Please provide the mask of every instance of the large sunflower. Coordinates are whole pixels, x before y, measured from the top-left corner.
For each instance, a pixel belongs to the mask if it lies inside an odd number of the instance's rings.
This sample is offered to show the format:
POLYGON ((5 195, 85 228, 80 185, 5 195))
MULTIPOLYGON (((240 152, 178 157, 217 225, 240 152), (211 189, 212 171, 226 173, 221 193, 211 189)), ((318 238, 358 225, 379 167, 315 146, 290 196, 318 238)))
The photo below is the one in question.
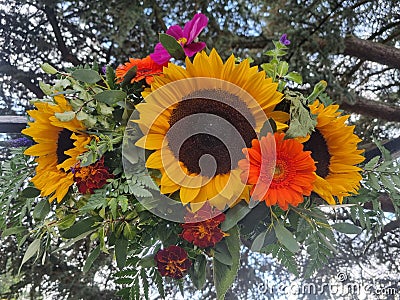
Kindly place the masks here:
POLYGON ((339 105, 330 105, 326 107, 317 100, 313 104, 309 106, 313 114, 317 115, 317 124, 315 130, 304 144, 304 149, 312 152, 311 156, 315 160, 317 169, 317 179, 314 183, 313 191, 315 192, 330 204, 336 204, 334 197, 335 195, 341 204, 344 197, 352 194, 356 194, 360 186, 360 181, 362 177, 360 173, 361 169, 355 165, 364 161, 364 157, 360 154, 364 151, 357 149, 357 144, 361 141, 358 136, 353 133, 355 126, 347 126, 346 121, 350 115, 342 115, 338 111, 339 105))
POLYGON ((278 85, 265 77, 265 72, 259 72, 256 66, 251 68, 247 60, 237 64, 233 55, 224 63, 216 51, 212 50, 209 56, 204 52, 197 54, 192 62, 186 58, 186 69, 170 63, 164 70, 163 77, 155 77, 150 89, 144 92, 146 102, 136 106, 141 118, 136 120, 145 136, 136 142, 136 146, 155 151, 147 158, 146 167, 161 170, 161 192, 166 195, 179 191, 182 204, 190 203, 198 207, 207 201, 222 211, 227 205, 233 206, 245 190, 248 195, 248 190, 241 182, 237 162, 243 158, 242 148, 251 146, 251 141, 256 138, 267 117, 274 117, 280 128, 284 128, 285 113, 272 111, 282 98, 282 94, 276 91, 278 85))
POLYGON ((84 148, 90 141, 90 137, 82 132, 85 128, 82 123, 75 118, 67 122, 63 122, 55 117, 55 113, 60 113, 72 110, 63 95, 54 96, 55 104, 41 102, 35 103, 37 110, 32 110, 27 113, 36 121, 28 123, 29 127, 21 132, 33 138, 36 144, 27 149, 24 153, 27 155, 37 156, 36 160, 38 164, 36 168, 36 175, 32 178, 32 182, 41 192, 41 196, 50 196, 49 201, 52 202, 55 198, 59 203, 68 192, 69 188, 74 182, 71 168, 77 164, 77 157, 88 149, 84 148))

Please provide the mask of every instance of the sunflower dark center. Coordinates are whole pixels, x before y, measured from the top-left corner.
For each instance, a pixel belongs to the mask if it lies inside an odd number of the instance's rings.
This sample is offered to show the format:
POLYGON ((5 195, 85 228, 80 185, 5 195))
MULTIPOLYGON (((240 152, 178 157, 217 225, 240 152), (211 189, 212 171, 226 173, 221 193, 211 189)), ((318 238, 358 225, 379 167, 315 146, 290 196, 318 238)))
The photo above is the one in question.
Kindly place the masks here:
POLYGON ((312 133, 309 140, 304 144, 304 151, 311 151, 311 156, 316 163, 316 168, 317 168, 316 172, 319 177, 325 178, 329 173, 329 168, 331 156, 328 150, 328 147, 326 141, 323 136, 318 129, 315 129, 315 132, 312 133))
POLYGON ((172 112, 169 122, 171 129, 167 134, 168 144, 175 157, 184 164, 190 173, 199 174, 209 177, 221 174, 226 174, 236 167, 239 160, 243 158, 242 148, 247 147, 251 147, 251 141, 257 137, 254 129, 255 121, 245 102, 237 96, 222 90, 200 90, 188 96, 178 104, 172 112), (206 166, 210 164, 214 164, 213 169, 206 166))
POLYGON ((66 151, 73 148, 74 147, 73 142, 74 144, 74 140, 70 139, 73 132, 69 130, 64 128, 59 133, 57 143, 57 148, 56 152, 57 156, 57 160, 58 164, 62 163, 69 158, 70 158, 70 156, 65 154, 65 150, 66 151))

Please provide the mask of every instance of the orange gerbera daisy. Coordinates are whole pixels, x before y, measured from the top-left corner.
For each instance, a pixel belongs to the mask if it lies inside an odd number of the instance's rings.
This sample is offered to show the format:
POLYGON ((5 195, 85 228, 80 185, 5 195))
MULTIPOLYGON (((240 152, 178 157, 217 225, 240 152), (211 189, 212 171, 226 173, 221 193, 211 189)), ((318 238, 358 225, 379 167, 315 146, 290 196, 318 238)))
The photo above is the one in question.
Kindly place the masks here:
POLYGON ((147 84, 151 84, 154 76, 162 74, 163 70, 163 65, 159 65, 154 62, 149 56, 142 59, 138 59, 130 58, 129 61, 117 67, 116 72, 117 83, 121 83, 124 79, 128 72, 130 70, 134 67, 136 67, 136 75, 131 79, 131 83, 138 82, 145 78, 147 84))
POLYGON ((292 139, 284 140, 285 133, 277 133, 273 134, 269 133, 266 137, 262 137, 261 140, 253 139, 251 148, 244 148, 242 152, 246 155, 246 159, 239 161, 239 166, 243 171, 241 175, 242 182, 253 185, 251 192, 252 198, 256 200, 264 200, 267 206, 278 204, 283 210, 287 210, 289 205, 296 206, 304 201, 303 195, 309 196, 313 188, 313 183, 316 178, 315 172, 316 170, 315 163, 311 156, 311 151, 303 151, 303 145, 296 140, 292 139))

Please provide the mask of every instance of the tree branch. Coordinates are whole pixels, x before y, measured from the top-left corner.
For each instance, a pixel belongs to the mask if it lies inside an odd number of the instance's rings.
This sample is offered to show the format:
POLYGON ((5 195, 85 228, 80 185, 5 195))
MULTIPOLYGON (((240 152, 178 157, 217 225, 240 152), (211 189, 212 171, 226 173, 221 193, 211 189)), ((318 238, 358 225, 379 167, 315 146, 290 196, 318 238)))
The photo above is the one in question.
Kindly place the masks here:
POLYGON ((339 99, 341 108, 348 111, 368 116, 395 122, 400 122, 400 106, 394 105, 389 105, 389 104, 371 100, 360 96, 355 96, 355 102, 351 104, 347 102, 343 99, 339 99))
POLYGON ((350 36, 345 38, 345 48, 343 54, 357 57, 361 59, 372 61, 395 68, 400 69, 400 49, 390 46, 379 43, 361 39, 354 36, 350 36))
POLYGON ((47 17, 47 18, 53 29, 54 34, 56 38, 58 46, 59 51, 60 50, 62 57, 62 59, 68 62, 71 62, 74 66, 81 64, 77 57, 72 54, 66 45, 61 32, 56 16, 56 12, 55 12, 54 8, 47 5, 45 5, 43 9, 47 17))
POLYGON ((45 97, 44 96, 44 94, 40 88, 38 87, 36 79, 36 75, 32 73, 25 72, 19 69, 7 62, 2 60, 0 60, 0 73, 6 75, 10 76, 15 80, 19 82, 32 92, 39 98, 45 97))
MULTIPOLYGON (((349 36, 344 39, 345 48, 342 54, 348 55, 365 60, 371 61, 394 68, 400 69, 400 49, 380 43, 361 39, 354 36, 349 36)), ((232 38, 231 43, 232 47, 256 49, 264 49, 272 40, 263 36, 250 37, 242 36, 232 38)), ((322 40, 318 42, 321 48, 325 47, 326 42, 322 40)))

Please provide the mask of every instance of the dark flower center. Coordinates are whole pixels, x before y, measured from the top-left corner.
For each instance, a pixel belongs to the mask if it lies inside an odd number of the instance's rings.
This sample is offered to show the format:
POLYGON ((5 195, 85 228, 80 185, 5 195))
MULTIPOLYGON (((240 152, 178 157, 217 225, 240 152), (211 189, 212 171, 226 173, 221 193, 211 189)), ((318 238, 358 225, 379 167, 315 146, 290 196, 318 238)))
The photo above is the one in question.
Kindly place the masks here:
POLYGON ((254 130, 255 120, 247 106, 239 97, 223 90, 199 90, 188 96, 180 102, 172 112, 169 122, 171 127, 167 135, 169 146, 171 150, 179 161, 183 162, 190 173, 199 174, 209 177, 221 174, 226 174, 236 167, 239 160, 243 158, 242 148, 247 147, 251 147, 251 141, 257 137, 254 130))
POLYGON ((311 157, 315 160, 317 170, 316 171, 317 175, 324 178, 329 174, 329 168, 331 156, 328 150, 328 147, 326 141, 323 136, 318 129, 315 129, 315 132, 312 133, 309 140, 304 143, 304 151, 311 151, 311 157))
POLYGON ((74 140, 70 139, 73 132, 65 128, 60 131, 58 135, 57 146, 56 155, 57 153, 57 163, 60 164, 62 163, 69 158, 70 158, 70 156, 65 154, 64 152, 69 150, 70 149, 74 148, 74 140))

